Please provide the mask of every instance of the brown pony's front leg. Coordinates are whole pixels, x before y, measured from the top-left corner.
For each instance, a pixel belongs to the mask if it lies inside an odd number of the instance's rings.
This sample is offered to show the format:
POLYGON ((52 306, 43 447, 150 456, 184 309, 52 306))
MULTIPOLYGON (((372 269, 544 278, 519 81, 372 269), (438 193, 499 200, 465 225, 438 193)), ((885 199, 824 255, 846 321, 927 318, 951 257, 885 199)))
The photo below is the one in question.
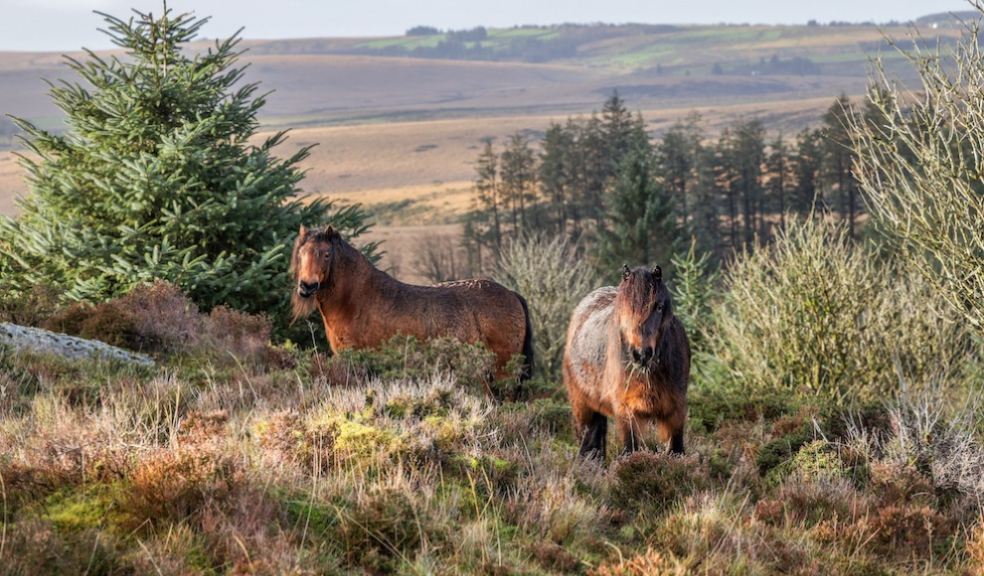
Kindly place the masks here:
POLYGON ((642 444, 642 427, 637 419, 631 415, 616 417, 619 436, 623 444, 623 455, 631 453, 638 450, 642 444))

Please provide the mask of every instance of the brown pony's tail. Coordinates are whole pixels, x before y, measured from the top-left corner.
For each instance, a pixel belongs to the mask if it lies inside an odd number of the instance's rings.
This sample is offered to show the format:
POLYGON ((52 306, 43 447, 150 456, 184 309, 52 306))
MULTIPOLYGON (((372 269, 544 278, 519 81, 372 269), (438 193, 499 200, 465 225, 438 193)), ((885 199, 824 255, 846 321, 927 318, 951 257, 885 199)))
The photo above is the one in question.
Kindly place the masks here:
POLYGON ((520 376, 520 381, 524 381, 529 379, 533 376, 534 362, 533 330, 528 305, 525 299, 521 295, 516 294, 523 308, 525 319, 525 333, 522 351, 524 359, 520 376))

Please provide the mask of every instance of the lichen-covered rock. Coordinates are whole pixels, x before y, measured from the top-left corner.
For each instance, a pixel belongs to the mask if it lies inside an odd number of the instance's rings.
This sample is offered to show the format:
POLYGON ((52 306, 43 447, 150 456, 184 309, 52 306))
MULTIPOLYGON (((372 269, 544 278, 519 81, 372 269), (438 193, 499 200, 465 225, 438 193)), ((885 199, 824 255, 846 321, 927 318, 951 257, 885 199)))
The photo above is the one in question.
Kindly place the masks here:
POLYGON ((154 362, 149 356, 129 351, 94 340, 89 340, 36 328, 7 323, 0 323, 0 345, 6 345, 18 350, 29 350, 34 352, 49 353, 71 359, 92 358, 98 357, 149 366, 153 366, 154 362))

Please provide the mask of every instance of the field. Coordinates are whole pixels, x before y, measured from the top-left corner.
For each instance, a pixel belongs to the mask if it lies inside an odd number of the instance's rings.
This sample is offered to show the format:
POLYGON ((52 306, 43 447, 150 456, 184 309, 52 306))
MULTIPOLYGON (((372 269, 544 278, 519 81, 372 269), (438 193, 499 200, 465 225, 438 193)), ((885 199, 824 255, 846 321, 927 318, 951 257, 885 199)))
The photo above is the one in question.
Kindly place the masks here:
MULTIPOLYGON (((984 456, 976 401, 983 367, 980 345, 951 311, 933 301, 919 279, 894 277, 867 252, 818 222, 800 228, 777 253, 760 253, 735 267, 749 269, 707 286, 708 302, 675 293, 696 308, 680 309, 696 350, 686 435, 687 456, 671 456, 651 434, 644 437, 644 450, 627 456, 610 433, 607 462, 582 461, 562 383, 551 369, 524 384, 510 378, 485 382, 492 358, 484 349, 440 339, 427 345, 399 336, 377 351, 325 355, 319 336, 311 349, 271 344, 266 320, 220 309, 203 315, 175 289, 159 284, 93 308, 49 310, 43 323, 150 353, 158 362, 152 369, 102 360, 67 360, 48 354, 0 347, 0 484, 3 488, 0 574, 574 574, 634 576, 702 574, 979 574, 984 567, 984 532, 980 499, 984 494, 984 456), (904 370, 909 387, 892 394, 885 387, 897 387, 898 370, 904 370), (820 307, 823 319, 796 326, 820 307), (822 388, 803 384, 820 374, 822 388)), ((557 279, 556 270, 573 266, 568 255, 540 245, 531 301, 535 315, 578 297, 593 278, 557 279)), ((537 351, 553 348, 567 321, 538 315, 537 351)), ((21 304, 21 313, 43 311, 43 296, 21 304)))

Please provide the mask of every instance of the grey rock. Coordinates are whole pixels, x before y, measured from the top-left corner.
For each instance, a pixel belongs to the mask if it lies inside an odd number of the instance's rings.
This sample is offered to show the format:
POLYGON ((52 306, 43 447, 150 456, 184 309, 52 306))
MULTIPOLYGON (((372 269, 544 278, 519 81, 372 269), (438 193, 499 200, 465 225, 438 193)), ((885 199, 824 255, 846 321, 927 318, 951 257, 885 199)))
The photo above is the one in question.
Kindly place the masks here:
POLYGON ((80 338, 33 327, 27 327, 9 323, 0 323, 0 344, 5 344, 17 350, 27 350, 44 353, 49 353, 71 359, 92 358, 96 357, 138 364, 144 366, 154 366, 154 360, 146 355, 125 350, 99 341, 80 338))

